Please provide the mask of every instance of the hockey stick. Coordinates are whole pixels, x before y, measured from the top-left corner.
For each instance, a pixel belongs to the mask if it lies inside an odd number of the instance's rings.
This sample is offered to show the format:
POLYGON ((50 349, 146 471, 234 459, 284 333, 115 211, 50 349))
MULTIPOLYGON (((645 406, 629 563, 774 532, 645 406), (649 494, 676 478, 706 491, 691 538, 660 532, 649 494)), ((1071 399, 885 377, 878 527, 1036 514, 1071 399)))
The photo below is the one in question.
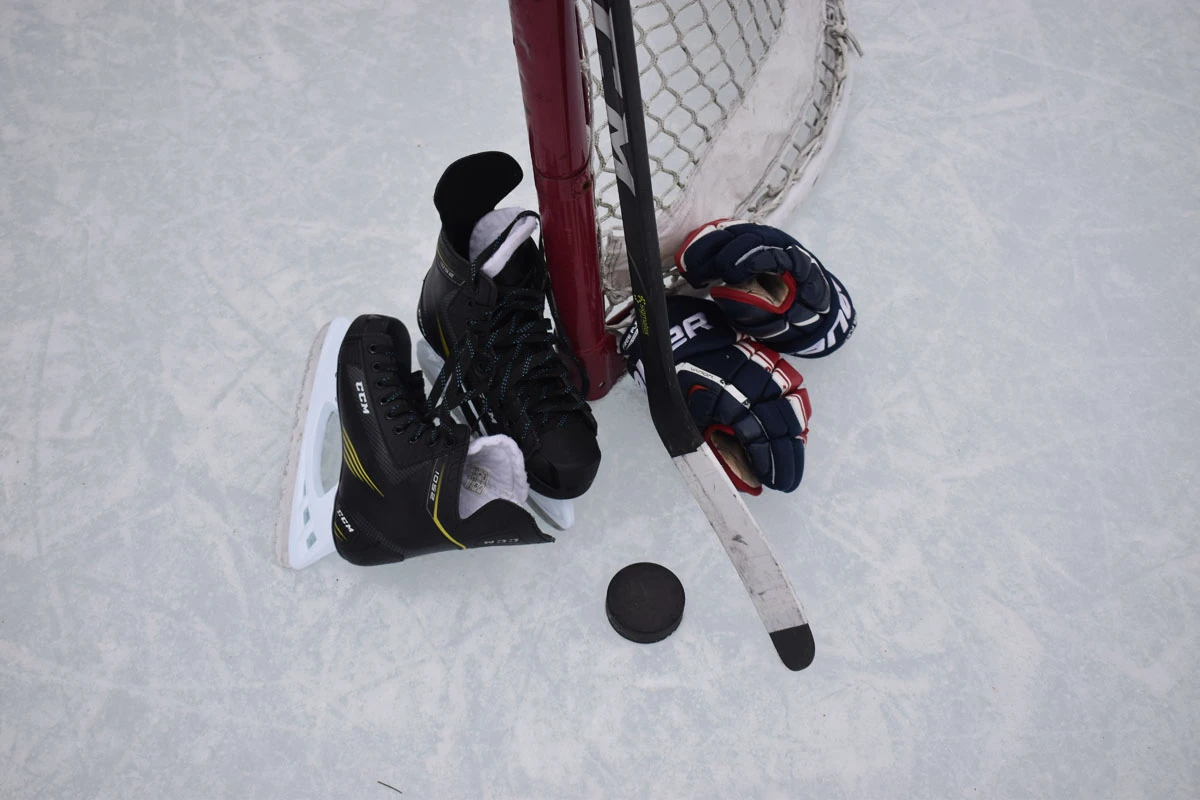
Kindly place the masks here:
POLYGON ((677 381, 670 344, 641 95, 630 0, 593 0, 594 18, 630 275, 635 321, 643 341, 645 383, 652 420, 659 435, 723 545, 744 583, 783 663, 791 670, 803 670, 814 659, 815 643, 798 598, 749 511, 691 419, 677 381))

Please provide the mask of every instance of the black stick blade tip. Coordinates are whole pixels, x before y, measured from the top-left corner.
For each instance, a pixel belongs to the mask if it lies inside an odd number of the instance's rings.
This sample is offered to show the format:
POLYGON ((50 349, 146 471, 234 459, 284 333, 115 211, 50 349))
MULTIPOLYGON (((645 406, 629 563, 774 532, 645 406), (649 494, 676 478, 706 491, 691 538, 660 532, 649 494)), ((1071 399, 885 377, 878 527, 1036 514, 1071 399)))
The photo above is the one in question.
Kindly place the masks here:
POLYGON ((815 656, 815 643, 810 626, 805 624, 771 632, 770 636, 777 652, 784 665, 793 671, 803 670, 811 664, 815 656))

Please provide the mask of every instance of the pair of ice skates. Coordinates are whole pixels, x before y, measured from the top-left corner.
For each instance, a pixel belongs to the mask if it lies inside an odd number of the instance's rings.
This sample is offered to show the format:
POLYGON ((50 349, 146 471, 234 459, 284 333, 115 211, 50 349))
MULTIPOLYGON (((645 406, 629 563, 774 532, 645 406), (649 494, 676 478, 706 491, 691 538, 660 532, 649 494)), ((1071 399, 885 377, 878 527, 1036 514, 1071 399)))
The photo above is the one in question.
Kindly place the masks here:
POLYGON ((549 286, 544 257, 536 239, 538 219, 532 212, 494 207, 519 184, 523 174, 513 158, 501 153, 482 153, 454 162, 440 179, 434 199, 443 223, 435 258, 423 285, 418 312, 417 362, 434 387, 427 397, 421 372, 413 372, 409 331, 397 320, 376 314, 332 321, 319 334, 310 355, 287 471, 277 539, 278 556, 284 565, 300 569, 336 550, 350 562, 363 565, 388 563, 431 552, 487 546, 549 542, 525 507, 526 501, 560 530, 573 524, 573 499, 589 489, 600 462, 595 420, 571 379, 544 312, 549 286), (321 476, 332 447, 342 450, 337 482, 321 476))

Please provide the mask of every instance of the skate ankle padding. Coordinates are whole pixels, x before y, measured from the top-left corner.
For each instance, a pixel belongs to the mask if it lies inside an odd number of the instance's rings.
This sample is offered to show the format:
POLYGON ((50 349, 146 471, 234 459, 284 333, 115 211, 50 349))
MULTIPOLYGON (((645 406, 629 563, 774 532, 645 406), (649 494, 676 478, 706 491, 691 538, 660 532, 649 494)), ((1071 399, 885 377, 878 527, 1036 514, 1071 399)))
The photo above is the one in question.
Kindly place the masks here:
POLYGON ((517 207, 507 207, 494 210, 483 216, 476 224, 470 238, 469 249, 469 258, 473 261, 499 238, 504 235, 504 240, 480 268, 485 275, 494 278, 505 266, 519 247, 532 237, 538 229, 539 223, 536 216, 529 216, 512 224, 524 210, 517 207))
POLYGON ((465 519, 493 500, 503 499, 520 505, 526 501, 529 491, 523 455, 513 439, 505 435, 494 435, 476 438, 470 443, 464 463, 459 495, 459 517, 465 519))

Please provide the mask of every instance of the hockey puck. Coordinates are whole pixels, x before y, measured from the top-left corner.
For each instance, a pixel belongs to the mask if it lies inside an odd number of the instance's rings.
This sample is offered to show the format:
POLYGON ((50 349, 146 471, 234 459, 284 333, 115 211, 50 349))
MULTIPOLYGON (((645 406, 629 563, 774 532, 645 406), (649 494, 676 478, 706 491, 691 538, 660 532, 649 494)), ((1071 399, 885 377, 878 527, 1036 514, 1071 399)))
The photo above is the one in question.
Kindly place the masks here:
POLYGON ((611 625, 623 637, 636 643, 654 643, 666 638, 680 625, 685 602, 684 589, 678 578, 668 569, 656 563, 640 562, 625 567, 615 574, 608 587, 606 601, 606 612, 611 625))

